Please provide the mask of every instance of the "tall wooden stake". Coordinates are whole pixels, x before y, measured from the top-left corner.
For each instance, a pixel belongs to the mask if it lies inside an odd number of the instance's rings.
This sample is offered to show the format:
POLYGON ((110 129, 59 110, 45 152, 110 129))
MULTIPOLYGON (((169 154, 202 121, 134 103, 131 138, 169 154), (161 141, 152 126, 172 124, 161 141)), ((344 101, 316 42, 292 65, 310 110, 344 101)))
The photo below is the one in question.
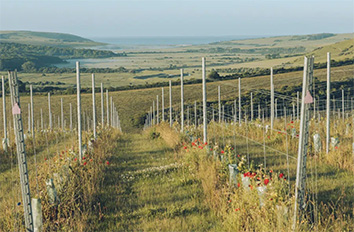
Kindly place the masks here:
POLYGON ((63 102, 63 98, 61 98, 61 123, 62 131, 64 131, 64 115, 63 102))
POLYGON ((270 86, 271 86, 271 128, 273 131, 274 123, 274 87, 273 72, 273 68, 271 68, 270 86))
POLYGON ((220 90, 221 92, 220 87, 219 85, 218 88, 218 120, 220 124, 221 122, 221 95, 220 90))
POLYGON ((157 94, 156 99, 156 116, 157 124, 159 124, 159 98, 157 94))
POLYGON ((107 88, 106 93, 106 114, 107 122, 107 126, 109 126, 109 121, 110 123, 109 116, 109 92, 107 88))
POLYGON ((80 74, 80 68, 78 60, 76 63, 76 69, 77 87, 77 107, 78 125, 78 139, 79 153, 80 163, 82 159, 82 134, 81 109, 81 93, 80 74))
POLYGON ((19 93, 17 77, 17 72, 9 72, 9 83, 11 98, 12 111, 14 123, 14 129, 16 141, 17 154, 19 170, 20 174, 20 181, 22 196, 22 202, 24 209, 24 214, 26 231, 32 231, 34 230, 32 210, 31 201, 30 187, 26 157, 25 143, 24 138, 22 118, 21 113, 21 109, 19 93))
POLYGON ((251 91, 251 121, 253 121, 253 94, 251 91))
POLYGON ((303 84, 302 91, 301 113, 300 132, 298 151, 297 172, 296 179, 295 194, 294 215, 293 228, 296 229, 296 225, 297 221, 301 222, 304 211, 306 206, 305 201, 306 170, 306 165, 307 151, 309 135, 309 125, 310 117, 309 104, 313 102, 312 94, 313 74, 313 68, 314 58, 312 57, 309 58, 305 57, 304 66, 303 84), (297 218, 297 214, 299 211, 299 218, 297 218))
POLYGON ((326 124, 326 152, 328 155, 329 150, 330 138, 330 85, 331 81, 330 60, 331 55, 328 51, 327 56, 327 97, 326 115, 327 119, 326 124))
POLYGON ((162 108, 161 112, 162 116, 162 122, 166 121, 165 120, 165 108, 164 99, 165 101, 164 96, 164 89, 162 86, 162 94, 161 99, 162 97, 161 101, 162 99, 162 108))
POLYGON ((238 86, 239 100, 239 124, 241 127, 241 121, 242 123, 241 116, 242 116, 241 113, 241 78, 239 78, 238 81, 238 86))
POLYGON ((170 123, 170 127, 172 127, 173 123, 172 118, 172 84, 170 79, 169 82, 169 109, 170 121, 169 119, 170 123))
POLYGON ((73 119, 72 121, 73 117, 72 104, 72 103, 69 104, 70 108, 70 113, 69 111, 70 115, 70 132, 72 132, 73 128, 73 119))
POLYGON ((7 150, 8 141, 7 130, 7 124, 6 107, 6 94, 5 89, 4 76, 2 76, 2 92, 3 108, 3 119, 4 135, 4 139, 6 148, 5 149, 7 150))
POLYGON ((51 107, 51 96, 49 92, 48 94, 48 107, 49 113, 48 111, 49 115, 49 129, 52 130, 53 128, 52 118, 51 107))
POLYGON ((181 74, 180 78, 181 82, 181 132, 185 131, 184 130, 184 93, 183 78, 183 69, 181 69, 181 74))
POLYGON ((93 131, 95 141, 97 137, 96 130, 96 108, 95 91, 95 76, 96 75, 92 74, 92 96, 93 112, 93 131))
POLYGON ((197 126, 197 103, 195 100, 194 107, 194 120, 195 122, 194 123, 196 128, 197 126))
POLYGON ((202 60, 202 77, 203 95, 203 142, 206 143, 207 141, 207 105, 207 97, 206 80, 206 70, 205 57, 203 57, 202 60))
POLYGON ((101 83, 101 119, 102 127, 104 127, 104 94, 103 87, 103 83, 101 83))
POLYGON ((345 119, 345 98, 344 89, 342 89, 342 116, 343 122, 345 119))

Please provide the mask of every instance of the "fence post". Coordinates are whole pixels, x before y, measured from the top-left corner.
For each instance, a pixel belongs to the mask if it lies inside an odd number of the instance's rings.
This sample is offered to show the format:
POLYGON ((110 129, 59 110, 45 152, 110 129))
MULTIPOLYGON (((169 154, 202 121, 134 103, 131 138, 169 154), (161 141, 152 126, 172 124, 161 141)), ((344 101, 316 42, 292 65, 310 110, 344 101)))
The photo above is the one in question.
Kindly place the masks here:
POLYGON ((111 95, 110 100, 110 125, 113 126, 113 98, 111 95))
POLYGON ((14 129, 16 141, 17 154, 19 170, 20 174, 20 181, 22 196, 22 201, 24 209, 25 226, 27 231, 33 231, 34 228, 33 223, 33 219, 31 203, 30 188, 27 165, 26 156, 24 136, 23 130, 23 126, 21 113, 21 109, 19 93, 17 77, 17 71, 13 72, 9 72, 9 84, 11 97, 12 111, 14 123, 14 129))
POLYGON ((43 111, 41 107, 40 111, 41 123, 41 130, 45 129, 44 128, 43 114, 43 111))
POLYGON ((104 96, 103 87, 103 83, 101 83, 101 119, 102 127, 104 127, 104 96))
POLYGON ((61 98, 61 124, 62 130, 64 133, 64 118, 63 103, 63 98, 61 98))
POLYGON ((80 68, 78 60, 76 63, 76 69, 77 87, 77 107, 78 125, 78 139, 79 153, 80 163, 82 159, 82 134, 81 115, 81 94, 80 75, 80 68))
POLYGON ((155 125, 156 119, 155 105, 155 101, 153 101, 153 125, 155 125))
POLYGON ((238 85, 239 101, 239 125, 241 126, 242 121, 241 118, 242 114, 241 116, 241 78, 239 78, 238 81, 238 85))
POLYGON ((107 117, 106 115, 107 121, 107 125, 109 128, 109 121, 110 123, 109 116, 109 92, 107 88, 106 90, 106 110, 107 112, 106 113, 107 117))
POLYGON ((184 93, 183 78, 184 78, 183 75, 183 69, 181 69, 181 74, 180 78, 181 82, 181 132, 185 131, 184 130, 184 93))
POLYGON ((166 121, 165 120, 165 112, 164 99, 165 101, 164 96, 164 89, 162 86, 162 97, 161 95, 162 101, 162 111, 161 109, 162 115, 162 122, 166 121))
POLYGON ((96 108, 95 91, 95 76, 96 75, 92 74, 92 94, 93 110, 93 129, 94 137, 95 141, 97 137, 96 130, 96 108))
POLYGON ((220 124, 221 122, 221 95, 220 91, 221 93, 220 86, 218 86, 218 120, 220 124))
POLYGON ((203 139, 204 145, 207 141, 207 105, 207 97, 206 80, 206 72, 205 57, 203 57, 202 60, 202 77, 203 95, 203 139))
POLYGON ((331 55, 328 51, 327 56, 327 94, 326 103, 327 101, 326 110, 326 115, 327 119, 326 124, 326 151, 327 155, 329 151, 330 135, 330 86, 331 80, 330 61, 331 55))
POLYGON ((273 69, 272 66, 270 70, 271 74, 270 80, 271 84, 270 82, 271 92, 271 128, 273 131, 274 123, 274 86, 273 73, 273 69))
POLYGON ((69 104, 70 108, 70 113, 69 111, 70 117, 70 132, 72 132, 73 127, 72 120, 73 116, 72 118, 73 111, 72 113, 72 103, 69 104))
POLYGON ((159 97, 160 96, 156 95, 156 116, 157 124, 159 124, 159 97))
POLYGON ((299 103, 299 91, 297 91, 297 118, 295 119, 299 120, 299 110, 300 112, 299 103))
POLYGON ((51 96, 49 92, 48 94, 48 103, 49 117, 49 129, 52 130, 53 128, 52 118, 51 107, 51 96))
POLYGON ((8 143, 7 128, 7 124, 6 107, 6 94, 5 89, 4 76, 2 76, 2 92, 3 108, 3 118, 4 134, 4 138, 5 144, 4 142, 5 146, 4 144, 6 151, 7 149, 8 143))
POLYGON ((345 118, 345 103, 344 99, 345 99, 344 89, 342 89, 342 118, 344 122, 345 118))
POLYGON ((172 120, 172 84, 170 79, 169 82, 169 108, 170 122, 170 126, 171 128, 173 123, 172 120))
POLYGON ((194 123, 196 128, 197 126, 197 103, 195 100, 194 105, 194 118, 195 122, 194 123))
POLYGON ((309 58, 305 57, 304 66, 303 83, 302 92, 301 113, 300 132, 298 149, 297 172, 296 177, 295 196, 293 229, 296 230, 297 217, 297 213, 299 210, 299 222, 302 220, 303 212, 302 212, 305 208, 305 203, 304 205, 305 197, 306 169, 307 148, 308 144, 309 134, 309 123, 310 119, 309 104, 313 103, 313 97, 311 96, 313 80, 313 68, 314 58, 312 57, 309 58))
POLYGON ((251 121, 253 121, 253 94, 251 91, 251 121))

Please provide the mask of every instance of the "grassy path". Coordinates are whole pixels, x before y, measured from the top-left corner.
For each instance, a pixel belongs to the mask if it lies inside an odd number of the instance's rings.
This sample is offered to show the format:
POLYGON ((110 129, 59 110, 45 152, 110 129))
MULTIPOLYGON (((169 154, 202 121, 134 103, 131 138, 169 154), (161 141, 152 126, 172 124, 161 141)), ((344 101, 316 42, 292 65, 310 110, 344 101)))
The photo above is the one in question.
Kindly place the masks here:
POLYGON ((149 139, 147 135, 135 134, 130 135, 125 135, 118 146, 120 148, 117 153, 112 155, 111 163, 105 174, 105 179, 101 194, 99 196, 104 208, 104 217, 95 230, 106 231, 196 231, 214 230, 217 225, 216 218, 203 203, 203 193, 199 182, 192 177, 185 169, 178 165, 174 157, 172 149, 168 147, 162 139, 149 139))

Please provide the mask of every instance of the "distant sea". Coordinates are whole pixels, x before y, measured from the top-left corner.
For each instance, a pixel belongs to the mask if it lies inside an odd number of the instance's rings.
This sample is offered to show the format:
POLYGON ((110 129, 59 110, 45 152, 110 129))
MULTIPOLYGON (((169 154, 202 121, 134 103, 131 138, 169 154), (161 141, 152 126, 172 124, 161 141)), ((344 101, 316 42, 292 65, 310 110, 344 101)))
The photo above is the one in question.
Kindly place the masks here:
POLYGON ((164 36, 159 37, 154 37, 95 37, 89 38, 98 42, 107 43, 108 45, 96 47, 97 49, 118 50, 122 49, 157 48, 162 48, 177 47, 193 45, 206 44, 225 41, 247 39, 264 37, 262 36, 164 36))

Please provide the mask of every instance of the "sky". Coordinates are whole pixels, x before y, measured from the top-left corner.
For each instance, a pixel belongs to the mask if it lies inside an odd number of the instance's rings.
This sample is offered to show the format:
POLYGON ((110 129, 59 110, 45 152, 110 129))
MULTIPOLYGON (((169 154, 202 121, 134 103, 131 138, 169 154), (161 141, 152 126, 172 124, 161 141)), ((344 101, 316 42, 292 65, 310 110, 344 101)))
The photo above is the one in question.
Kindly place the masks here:
POLYGON ((309 34, 326 32, 335 33, 345 33, 354 32, 354 0, 230 0, 226 1, 220 0, 129 0, 21 0, 0 0, 0 30, 23 30, 57 32, 69 33, 86 37, 159 36, 199 36, 254 35, 282 35, 309 34))

